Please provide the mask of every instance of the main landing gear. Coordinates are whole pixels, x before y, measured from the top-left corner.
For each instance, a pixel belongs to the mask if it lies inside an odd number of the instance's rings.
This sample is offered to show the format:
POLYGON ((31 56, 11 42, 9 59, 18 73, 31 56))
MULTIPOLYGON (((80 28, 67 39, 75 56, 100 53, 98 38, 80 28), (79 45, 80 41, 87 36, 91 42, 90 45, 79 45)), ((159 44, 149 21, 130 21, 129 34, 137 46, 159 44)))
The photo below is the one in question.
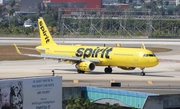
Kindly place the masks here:
POLYGON ((106 73, 112 73, 112 68, 109 66, 105 68, 104 71, 106 73))
POLYGON ((139 74, 142 76, 145 76, 144 69, 145 68, 140 69, 143 71, 139 74))
POLYGON ((77 72, 80 74, 84 74, 86 72, 78 69, 77 68, 77 72))

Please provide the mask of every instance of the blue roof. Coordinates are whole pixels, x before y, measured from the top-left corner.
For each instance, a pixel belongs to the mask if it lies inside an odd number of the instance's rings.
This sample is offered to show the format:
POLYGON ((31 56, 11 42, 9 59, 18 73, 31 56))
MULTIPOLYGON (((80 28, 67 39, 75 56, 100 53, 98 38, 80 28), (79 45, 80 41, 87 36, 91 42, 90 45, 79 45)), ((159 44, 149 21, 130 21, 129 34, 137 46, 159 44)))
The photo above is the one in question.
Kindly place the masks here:
POLYGON ((158 95, 156 94, 147 93, 139 92, 129 91, 123 90, 113 89, 101 88, 93 87, 85 86, 84 88, 83 86, 81 90, 84 91, 94 92, 101 93, 111 94, 120 95, 128 96, 139 97, 146 98, 147 96, 158 95))

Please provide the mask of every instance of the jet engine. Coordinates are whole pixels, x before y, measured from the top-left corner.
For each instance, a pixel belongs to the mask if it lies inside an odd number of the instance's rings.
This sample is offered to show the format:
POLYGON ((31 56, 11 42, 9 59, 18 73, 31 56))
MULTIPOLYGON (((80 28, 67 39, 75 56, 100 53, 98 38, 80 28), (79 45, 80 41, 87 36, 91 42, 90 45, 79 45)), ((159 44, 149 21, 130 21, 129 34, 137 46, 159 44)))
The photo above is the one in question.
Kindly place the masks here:
POLYGON ((118 66, 118 68, 120 68, 124 70, 134 70, 136 68, 134 67, 122 67, 118 66))
POLYGON ((90 62, 79 62, 81 63, 77 63, 76 66, 77 69, 83 71, 87 72, 92 71, 95 69, 95 64, 90 62))

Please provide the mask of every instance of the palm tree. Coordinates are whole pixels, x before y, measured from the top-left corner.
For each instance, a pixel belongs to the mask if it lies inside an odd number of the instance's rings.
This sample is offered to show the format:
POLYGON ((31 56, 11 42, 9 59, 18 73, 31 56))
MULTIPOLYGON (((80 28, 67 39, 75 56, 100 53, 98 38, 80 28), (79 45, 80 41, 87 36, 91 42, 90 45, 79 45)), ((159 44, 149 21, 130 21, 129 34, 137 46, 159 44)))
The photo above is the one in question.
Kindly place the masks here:
POLYGON ((63 101, 63 105, 64 103, 66 105, 66 109, 73 109, 74 101, 75 101, 74 97, 72 97, 68 98, 68 99, 63 101))
POLYGON ((68 99, 63 101, 63 105, 64 103, 66 105, 66 109, 98 109, 97 106, 97 105, 90 101, 90 99, 83 100, 85 99, 81 97, 79 97, 76 99, 73 97, 72 97, 68 98, 68 99))

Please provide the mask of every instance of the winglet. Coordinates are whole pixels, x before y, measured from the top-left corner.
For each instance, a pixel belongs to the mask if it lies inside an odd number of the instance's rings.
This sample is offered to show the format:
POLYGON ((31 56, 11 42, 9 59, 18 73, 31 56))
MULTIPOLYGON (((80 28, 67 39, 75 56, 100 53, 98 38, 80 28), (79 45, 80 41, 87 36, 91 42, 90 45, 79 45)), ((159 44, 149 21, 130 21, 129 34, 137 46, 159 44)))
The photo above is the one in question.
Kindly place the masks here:
POLYGON ((144 44, 143 42, 141 48, 143 49, 147 49, 146 48, 144 44))
POLYGON ((20 54, 22 54, 19 50, 15 43, 14 44, 15 48, 17 53, 20 54))

